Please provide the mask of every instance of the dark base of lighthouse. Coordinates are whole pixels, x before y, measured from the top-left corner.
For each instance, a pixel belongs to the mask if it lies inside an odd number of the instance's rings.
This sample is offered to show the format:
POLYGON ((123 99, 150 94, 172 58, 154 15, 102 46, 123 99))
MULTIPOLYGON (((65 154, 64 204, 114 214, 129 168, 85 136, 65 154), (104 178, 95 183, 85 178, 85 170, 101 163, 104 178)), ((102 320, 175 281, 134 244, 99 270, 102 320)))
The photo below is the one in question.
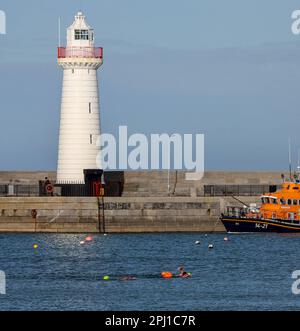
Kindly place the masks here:
POLYGON ((102 196, 104 192, 104 196, 118 197, 122 196, 123 191, 124 187, 124 172, 120 171, 110 171, 104 172, 103 170, 95 169, 85 169, 84 172, 85 184, 56 184, 55 186, 61 188, 61 196, 72 196, 76 197, 93 196, 102 196))

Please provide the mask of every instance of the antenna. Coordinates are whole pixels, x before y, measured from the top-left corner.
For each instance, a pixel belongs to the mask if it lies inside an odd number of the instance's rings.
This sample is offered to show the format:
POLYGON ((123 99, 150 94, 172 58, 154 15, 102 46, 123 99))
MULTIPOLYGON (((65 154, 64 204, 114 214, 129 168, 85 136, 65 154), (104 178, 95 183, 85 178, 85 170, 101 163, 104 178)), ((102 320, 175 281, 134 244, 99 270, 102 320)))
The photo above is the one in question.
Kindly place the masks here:
POLYGON ((298 158, 297 173, 298 179, 299 181, 300 169, 300 150, 298 147, 298 158))
POLYGON ((291 152, 291 138, 289 138, 289 167, 290 179, 292 182, 292 167, 291 152))
POLYGON ((61 46, 61 17, 59 17, 58 20, 58 44, 60 48, 61 46))

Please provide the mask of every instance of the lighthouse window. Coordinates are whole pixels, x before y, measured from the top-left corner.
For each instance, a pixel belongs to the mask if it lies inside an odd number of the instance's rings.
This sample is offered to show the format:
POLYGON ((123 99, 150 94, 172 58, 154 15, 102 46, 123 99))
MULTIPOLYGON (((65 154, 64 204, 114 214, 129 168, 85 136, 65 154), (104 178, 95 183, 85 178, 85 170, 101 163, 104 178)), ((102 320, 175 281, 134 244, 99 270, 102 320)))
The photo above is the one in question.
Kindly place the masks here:
POLYGON ((89 30, 75 30, 75 40, 89 40, 89 30))
POLYGON ((92 109, 91 108, 91 103, 89 103, 89 113, 91 114, 92 109))
POLYGON ((90 134, 90 144, 93 144, 92 134, 90 134))

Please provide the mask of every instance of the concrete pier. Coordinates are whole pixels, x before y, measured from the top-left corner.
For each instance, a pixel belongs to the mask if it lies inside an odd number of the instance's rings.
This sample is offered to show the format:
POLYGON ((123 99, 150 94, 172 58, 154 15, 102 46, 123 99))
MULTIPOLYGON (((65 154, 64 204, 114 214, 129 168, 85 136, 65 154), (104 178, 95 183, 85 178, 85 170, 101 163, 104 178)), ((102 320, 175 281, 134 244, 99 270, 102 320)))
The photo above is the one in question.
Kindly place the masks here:
MULTIPOLYGON (((0 197, 0 232, 25 232, 96 233, 105 231, 109 233, 144 232, 221 232, 225 230, 218 218, 228 205, 240 205, 235 199, 229 196, 207 197, 203 195, 204 185, 279 185, 282 181, 280 172, 207 172, 201 181, 185 181, 185 172, 171 173, 171 197, 168 196, 167 187, 167 173, 162 171, 154 172, 126 172, 123 197, 104 197, 104 221, 99 212, 97 198, 89 197, 0 197), (36 210, 36 217, 32 211, 36 210)), ((0 184, 12 182, 18 184, 37 185, 38 181, 47 176, 50 180, 55 181, 55 172, 0 172, 0 184)), ((245 203, 258 202, 258 196, 238 197, 245 203)))
POLYGON ((97 198, 51 197, 29 198, 0 198, 0 232, 53 232, 74 233, 87 232, 94 233, 103 232, 103 227, 107 233, 146 232, 221 232, 225 230, 219 219, 220 212, 227 204, 231 204, 230 198, 219 198, 215 197, 207 198, 125 198, 104 198, 104 222, 102 217, 99 222, 98 205, 97 198), (32 210, 36 210, 36 217, 34 217, 32 210))

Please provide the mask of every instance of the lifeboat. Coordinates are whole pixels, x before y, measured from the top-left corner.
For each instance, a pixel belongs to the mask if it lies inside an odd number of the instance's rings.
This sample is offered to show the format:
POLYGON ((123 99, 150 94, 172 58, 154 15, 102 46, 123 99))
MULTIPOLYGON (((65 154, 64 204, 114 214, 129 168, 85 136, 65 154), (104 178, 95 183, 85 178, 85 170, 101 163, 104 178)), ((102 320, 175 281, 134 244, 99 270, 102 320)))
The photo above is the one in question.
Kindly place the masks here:
POLYGON ((228 207, 225 213, 221 215, 220 219, 227 231, 231 233, 254 232, 266 232, 289 233, 300 233, 300 183, 298 182, 288 181, 283 183, 281 189, 275 192, 265 194, 261 196, 261 202, 259 207, 255 204, 251 204, 250 206, 236 207, 228 207))

